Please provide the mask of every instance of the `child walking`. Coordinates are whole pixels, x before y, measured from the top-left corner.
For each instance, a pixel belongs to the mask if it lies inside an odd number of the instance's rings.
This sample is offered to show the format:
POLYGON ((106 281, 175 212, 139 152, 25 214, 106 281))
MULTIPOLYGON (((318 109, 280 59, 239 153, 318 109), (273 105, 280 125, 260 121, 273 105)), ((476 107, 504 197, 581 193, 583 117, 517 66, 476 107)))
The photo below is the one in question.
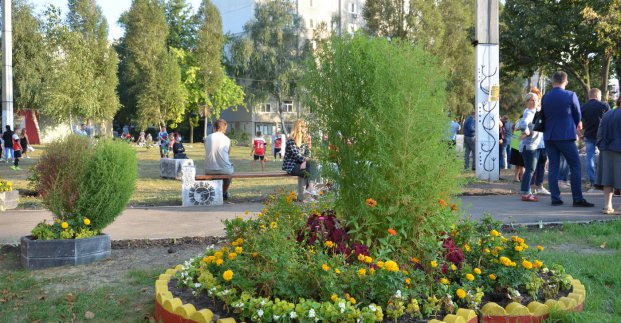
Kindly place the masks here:
POLYGON ((19 160, 21 157, 22 153, 22 148, 20 143, 20 139, 17 133, 17 129, 16 127, 15 131, 12 136, 12 146, 13 150, 14 164, 11 168, 11 169, 16 170, 21 170, 18 165, 19 165, 19 160))
POLYGON ((251 156, 253 156, 252 167, 254 169, 256 161, 260 159, 261 163, 262 171, 265 172, 265 165, 266 161, 265 154, 265 148, 266 144, 265 140, 262 136, 261 131, 257 131, 256 136, 253 140, 253 144, 251 152, 251 156))

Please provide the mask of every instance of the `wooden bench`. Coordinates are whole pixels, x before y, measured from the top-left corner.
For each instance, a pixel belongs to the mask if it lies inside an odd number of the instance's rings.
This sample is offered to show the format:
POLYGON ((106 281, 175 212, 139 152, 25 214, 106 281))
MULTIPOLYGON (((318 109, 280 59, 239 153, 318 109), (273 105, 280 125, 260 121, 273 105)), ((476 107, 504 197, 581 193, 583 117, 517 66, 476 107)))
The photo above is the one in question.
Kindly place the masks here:
MULTIPOLYGON (((287 177, 296 176, 288 174, 284 171, 268 172, 242 172, 230 174, 218 174, 196 175, 195 167, 191 166, 184 166, 182 173, 182 206, 202 206, 223 205, 222 179, 263 178, 287 177)), ((298 177, 298 201, 303 201, 306 182, 304 178, 298 177)))

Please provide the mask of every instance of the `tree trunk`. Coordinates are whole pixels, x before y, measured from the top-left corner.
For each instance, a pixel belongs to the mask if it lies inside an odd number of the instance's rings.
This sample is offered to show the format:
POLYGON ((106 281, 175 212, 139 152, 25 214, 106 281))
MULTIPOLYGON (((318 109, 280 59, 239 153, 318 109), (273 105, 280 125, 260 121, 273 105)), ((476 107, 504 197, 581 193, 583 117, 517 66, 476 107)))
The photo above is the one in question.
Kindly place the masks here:
POLYGON ((192 120, 192 118, 191 116, 189 120, 190 132, 190 144, 193 144, 194 142, 193 132, 194 128, 192 120))
POLYGON ((612 60, 612 54, 608 54, 604 57, 604 61, 602 65, 601 76, 601 84, 602 100, 604 101, 608 101, 608 97, 609 91, 608 92, 609 73, 612 60))

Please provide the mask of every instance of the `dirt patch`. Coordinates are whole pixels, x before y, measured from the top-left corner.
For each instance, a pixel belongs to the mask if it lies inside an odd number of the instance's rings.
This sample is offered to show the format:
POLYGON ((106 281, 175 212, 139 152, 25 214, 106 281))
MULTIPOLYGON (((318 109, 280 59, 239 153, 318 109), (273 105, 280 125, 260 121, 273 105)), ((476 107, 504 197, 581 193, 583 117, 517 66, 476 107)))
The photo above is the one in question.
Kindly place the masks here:
MULTIPOLYGON (((198 237, 192 238, 149 240, 125 240, 112 242, 112 253, 111 258, 87 265, 59 267, 33 271, 37 279, 46 281, 45 290, 50 293, 61 293, 127 283, 129 272, 138 270, 156 274, 181 263, 204 252, 206 248, 212 245, 219 245, 222 241, 223 237, 198 237)), ((3 245, 0 248, 0 272, 21 270, 19 246, 3 245)))

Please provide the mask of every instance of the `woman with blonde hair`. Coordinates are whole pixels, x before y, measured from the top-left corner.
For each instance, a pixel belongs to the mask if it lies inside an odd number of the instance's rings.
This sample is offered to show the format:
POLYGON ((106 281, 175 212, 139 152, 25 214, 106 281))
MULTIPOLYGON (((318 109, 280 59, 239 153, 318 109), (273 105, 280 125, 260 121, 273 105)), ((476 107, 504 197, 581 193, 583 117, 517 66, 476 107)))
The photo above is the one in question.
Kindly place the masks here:
POLYGON ((314 187, 314 180, 316 176, 316 166, 308 156, 309 155, 307 142, 309 138, 308 132, 308 128, 305 121, 299 118, 294 124, 289 137, 286 143, 282 169, 286 171, 288 174, 295 175, 299 177, 305 177, 307 180, 308 193, 312 195, 316 195, 318 194, 314 187))
POLYGON ((531 180, 539 159, 539 152, 538 148, 540 143, 543 139, 543 133, 537 132, 533 130, 533 121, 538 105, 539 99, 538 95, 530 91, 526 96, 524 101, 526 106, 522 119, 517 123, 517 128, 523 131, 522 132, 520 143, 520 151, 523 157, 525 170, 521 180, 521 200, 528 202, 537 202, 538 198, 533 195, 531 189, 531 180))

